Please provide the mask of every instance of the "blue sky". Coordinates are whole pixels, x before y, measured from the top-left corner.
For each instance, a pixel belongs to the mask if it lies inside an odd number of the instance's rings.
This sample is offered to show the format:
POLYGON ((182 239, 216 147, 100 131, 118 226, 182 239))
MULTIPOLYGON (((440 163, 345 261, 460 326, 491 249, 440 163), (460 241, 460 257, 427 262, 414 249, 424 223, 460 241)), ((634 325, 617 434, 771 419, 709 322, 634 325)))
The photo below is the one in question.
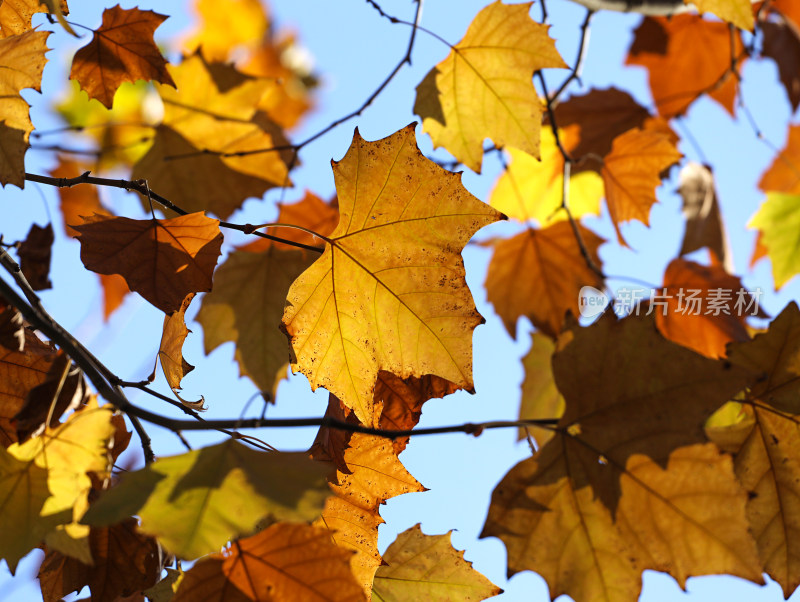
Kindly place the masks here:
MULTIPOLYGON (((387 523, 379 531, 382 551, 402 531, 420 521, 424 533, 436 534, 454 530, 453 542, 479 570, 507 592, 497 600, 549 600, 546 585, 537 575, 527 572, 505 579, 505 551, 498 539, 478 540, 493 487, 510 467, 530 453, 525 443, 517 443, 515 430, 489 431, 477 438, 459 434, 414 438, 400 460, 429 491, 391 499, 381 512, 387 523)), ((316 107, 292 137, 299 141, 362 104, 405 52, 409 27, 390 24, 362 0, 316 1, 275 0, 272 11, 278 26, 295 29, 322 79, 316 107)), ((745 119, 733 120, 714 102, 704 98, 693 105, 679 134, 689 130, 714 168, 723 215, 729 230, 736 271, 748 286, 766 290, 765 307, 772 316, 799 293, 796 280, 775 295, 768 260, 747 271, 755 235, 743 227, 764 197, 755 187, 774 152, 757 138, 745 119)), ((95 276, 84 271, 78 259, 78 244, 61 236, 55 248, 53 290, 42 295, 47 308, 122 377, 137 380, 149 374, 161 334, 162 314, 132 295, 106 326, 98 321, 100 298, 95 276)), ((425 404, 422 427, 517 417, 522 375, 520 360, 530 346, 529 323, 520 324, 518 342, 510 339, 487 302, 483 284, 490 251, 472 244, 464 251, 468 283, 486 323, 474 332, 475 395, 457 394, 425 404)), ((350 120, 302 151, 302 164, 292 176, 298 187, 285 193, 285 201, 299 200, 306 188, 327 199, 334 191, 330 160, 343 157, 356 125, 367 140, 381 139, 413 121, 414 89, 429 69, 448 54, 448 47, 421 32, 418 37, 411 68, 406 66, 361 118, 350 120)), ((606 212, 584 223, 610 241, 600 251, 607 273, 625 277, 610 283, 612 288, 625 285, 628 278, 659 284, 665 267, 679 250, 683 227, 674 175, 659 191, 660 202, 651 212, 651 229, 636 223, 623 228, 631 249, 619 248, 606 212)), ((644 69, 621 66, 639 16, 601 12, 593 22, 582 82, 571 89, 574 94, 612 85, 629 91, 642 105, 651 106, 644 69)), ((211 417, 236 417, 256 389, 245 379, 239 379, 231 345, 224 345, 204 358, 200 325, 192 327, 184 353, 197 370, 183 381, 186 397, 205 395, 211 417)), ((689 579, 688 594, 682 593, 671 578, 647 572, 642 601, 779 600, 783 595, 776 585, 761 587, 731 578, 709 577, 689 579)), ((772 64, 752 60, 744 66, 744 98, 768 141, 781 148, 791 114, 772 64)), ((45 224, 48 211, 58 221, 56 191, 29 185, 23 193, 9 186, 2 193, 5 240, 23 238, 31 219, 45 224)), ((27 91, 37 129, 59 125, 42 109, 64 87, 70 53, 80 44, 58 31, 48 43, 54 49, 45 72, 44 97, 27 91)), ((421 23, 452 43, 459 41, 473 17, 486 2, 427 0, 421 23)), ((303 376, 281 386, 276 407, 269 409, 269 417, 322 416, 328 398, 323 390, 312 395, 303 376)), ((547 5, 555 42, 566 62, 573 63, 584 8, 565 0, 551 0, 547 5)), ((157 32, 156 40, 164 43, 192 22, 186 4, 143 2, 137 6, 173 14, 157 32)), ((305 450, 314 438, 314 429, 258 432, 259 437, 281 449, 305 450)), ((485 201, 500 170, 499 161, 488 155, 482 176, 466 170, 462 180, 472 193, 485 201)), ((250 200, 233 221, 259 223, 273 219, 280 191, 270 191, 263 202, 250 200)), ((22 564, 19 589, 8 589, 6 567, 0 568, 0 600, 35 600, 37 588, 23 584, 32 562, 22 564)), ((99 24, 102 4, 77 1, 70 19, 91 27, 99 24)), ((173 434, 152 427, 157 455, 167 455, 184 450, 173 434)), ((142 210, 134 196, 115 192, 113 206, 119 214, 137 218, 142 210)), ((29 172, 42 173, 55 164, 53 154, 30 151, 25 162, 29 172)), ((411 20, 414 8, 409 0, 380 1, 384 11, 411 20)), ((476 240, 513 233, 519 226, 503 223, 480 232, 476 240)), ((432 152, 430 139, 417 128, 417 135, 424 154, 448 160, 447 152, 432 152)), ((679 149, 690 159, 699 160, 695 147, 682 142, 679 149)), ((132 396, 135 401, 160 412, 168 410, 142 397, 132 396)), ((547 75, 552 90, 567 73, 555 71, 547 75)), ((195 436, 190 439, 197 445, 218 440, 217 435, 195 436)), ((531 15, 540 20, 540 8, 534 4, 531 15)), ((137 5, 122 1, 123 9, 137 5)))

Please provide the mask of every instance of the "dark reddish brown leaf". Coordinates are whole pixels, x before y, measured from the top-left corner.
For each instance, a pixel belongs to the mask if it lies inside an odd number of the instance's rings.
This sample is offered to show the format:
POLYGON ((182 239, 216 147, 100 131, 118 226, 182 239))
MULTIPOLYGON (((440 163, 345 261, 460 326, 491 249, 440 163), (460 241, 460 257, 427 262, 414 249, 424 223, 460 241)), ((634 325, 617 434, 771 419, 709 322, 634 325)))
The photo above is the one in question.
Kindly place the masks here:
POLYGON ((89 534, 89 542, 94 566, 87 565, 56 551, 48 550, 38 574, 44 602, 56 602, 73 591, 79 591, 85 586, 89 586, 93 600, 115 601, 119 598, 137 594, 155 584, 161 573, 159 548, 155 540, 138 533, 136 519, 132 518, 111 527, 92 528, 89 534))
POLYGON ((26 238, 20 245, 18 251, 22 272, 33 289, 37 291, 52 288, 52 284, 49 279, 51 253, 54 236, 52 225, 41 227, 33 223, 26 238))
MULTIPOLYGON (((680 14, 669 19, 646 17, 637 29, 626 63, 645 67, 648 71, 651 93, 660 114, 667 119, 684 113, 693 102, 703 94, 708 94, 732 114, 737 87, 735 78, 729 70, 731 63, 731 43, 728 23, 707 21, 696 15, 680 14)), ((734 57, 740 57, 743 49, 740 35, 737 31, 734 38, 734 57)))
POLYGON ((81 260, 88 269, 103 274, 121 274, 132 291, 137 292, 159 309, 167 313, 178 310, 189 292, 210 292, 212 285, 212 275, 219 255, 223 237, 219 230, 219 221, 205 217, 201 212, 170 219, 135 220, 127 218, 95 215, 85 219, 85 224, 76 227, 81 245, 81 260))
POLYGON ((155 30, 167 17, 151 11, 142 11, 137 8, 123 9, 118 5, 104 11, 102 26, 94 32, 93 40, 74 55, 70 77, 78 82, 91 98, 97 98, 106 108, 111 108, 116 90, 124 82, 133 82, 140 79, 156 81, 175 86, 172 78, 166 68, 167 63, 155 43, 153 37, 155 30))
POLYGON ((0 297, 0 346, 12 351, 23 351, 26 338, 23 315, 17 309, 10 306, 6 306, 0 297))
POLYGON ((715 256, 716 261, 723 265, 728 272, 732 271, 730 251, 720 212, 712 173, 710 168, 690 161, 680 172, 680 185, 678 191, 683 199, 683 212, 686 222, 684 236, 679 255, 682 256, 705 247, 715 256))
POLYGON ((765 21, 760 25, 763 36, 763 55, 774 60, 778 68, 779 77, 794 111, 800 104, 800 39, 798 35, 798 25, 791 25, 787 23, 776 23, 765 21))

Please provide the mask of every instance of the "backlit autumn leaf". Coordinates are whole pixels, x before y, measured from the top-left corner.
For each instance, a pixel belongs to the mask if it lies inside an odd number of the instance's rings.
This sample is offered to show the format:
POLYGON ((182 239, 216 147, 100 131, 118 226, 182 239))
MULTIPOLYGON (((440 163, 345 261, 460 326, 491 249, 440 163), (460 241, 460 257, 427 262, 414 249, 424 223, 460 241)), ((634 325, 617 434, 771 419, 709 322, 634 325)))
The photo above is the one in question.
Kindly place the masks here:
POLYGON ((651 93, 660 115, 669 118, 685 113, 689 106, 703 94, 707 94, 719 103, 732 115, 737 87, 736 78, 730 73, 732 46, 734 57, 739 58, 743 50, 740 33, 731 34, 726 23, 708 21, 696 15, 673 15, 670 19, 646 17, 637 29, 626 63, 645 67, 648 71, 651 93))
POLYGON ((504 5, 498 0, 484 9, 473 19, 464 38, 452 48, 448 57, 433 68, 418 86, 414 112, 422 117, 424 131, 430 134, 435 147, 443 146, 462 163, 474 171, 481 172, 484 139, 489 137, 499 148, 508 144, 538 158, 542 107, 531 80, 532 73, 538 69, 567 67, 547 33, 548 27, 535 22, 529 15, 531 4, 504 5))
MULTIPOLYGON (((83 221, 81 217, 94 214, 111 215, 109 211, 103 207, 100 201, 97 187, 85 186, 61 187, 57 189, 60 201, 60 210, 63 217, 64 232, 69 236, 75 236, 79 233, 70 226, 74 225, 80 225, 83 221)), ((74 178, 89 170, 88 166, 82 165, 60 154, 58 158, 58 165, 50 173, 51 177, 62 178, 74 178)))
POLYGON ((749 338, 746 326, 746 317, 760 315, 757 299, 744 288, 739 278, 728 273, 719 265, 705 266, 679 258, 671 261, 665 270, 663 288, 657 289, 651 305, 659 331, 668 339, 708 357, 726 357, 726 344, 732 341, 743 341, 749 338))
POLYGON ((324 254, 291 285, 282 321, 292 348, 292 369, 306 374, 313 390, 322 385, 354 410, 361 423, 373 425, 373 392, 379 370, 390 371, 403 378, 436 374, 468 390, 472 390, 472 331, 481 321, 464 278, 461 250, 475 231, 501 218, 501 214, 472 196, 460 183, 460 175, 448 172, 424 157, 417 148, 413 124, 387 138, 368 143, 357 132, 345 157, 333 165, 341 217, 336 230, 327 238, 324 254))
MULTIPOLYGON (((494 242, 494 253, 488 268, 485 285, 488 299, 503 322, 509 334, 516 339, 518 317, 527 316, 536 327, 549 336, 556 337, 560 331, 567 311, 578 314, 579 292, 583 286, 603 287, 603 279, 590 268, 581 252, 575 233, 569 222, 560 221, 541 229, 531 228, 509 239, 501 239, 494 242)), ((596 267, 600 268, 602 264, 597 254, 598 247, 606 241, 579 224, 577 227, 584 245, 596 267)))
POLYGON ((189 293, 177 311, 165 316, 162 332, 162 337, 159 348, 158 357, 167 382, 174 392, 181 390, 181 379, 195 368, 183 358, 183 345, 187 336, 191 332, 185 325, 185 313, 196 293, 189 293))
MULTIPOLYGON (((373 577, 377 568, 381 563, 381 556, 377 547, 378 526, 385 521, 379 516, 379 508, 386 500, 405 493, 424 491, 424 487, 406 470, 395 454, 390 440, 365 434, 354 433, 349 440, 349 447, 344 452, 343 460, 352 472, 346 474, 339 469, 330 481, 330 488, 334 495, 327 499, 322 515, 314 524, 331 530, 331 538, 340 547, 356 551, 350 561, 352 572, 366 593, 371 591, 373 577)), ((332 397, 331 403, 338 401, 332 397)))
POLYGON ((102 25, 94 33, 92 41, 77 51, 73 59, 70 78, 76 80, 91 98, 98 99, 106 108, 111 108, 116 90, 124 81, 133 82, 140 79, 158 81, 175 87, 175 83, 166 68, 167 63, 155 43, 153 36, 155 31, 167 17, 151 11, 136 8, 124 9, 118 6, 104 10, 102 25))
POLYGON ((178 89, 156 84, 165 109, 162 124, 157 128, 153 146, 134 167, 132 178, 147 178, 150 186, 187 211, 208 210, 224 220, 249 197, 261 197, 270 187, 291 185, 288 175, 288 164, 292 158, 287 141, 279 127, 257 108, 259 101, 277 83, 267 78, 248 78, 234 88, 223 90, 214 82, 210 66, 196 53, 176 66, 168 66, 178 89), (218 156, 274 148, 278 150, 235 156, 218 156))
POLYGON ((450 533, 442 535, 425 535, 418 524, 397 536, 384 555, 384 564, 377 570, 372 594, 375 601, 398 602, 409 600, 429 600, 433 602, 446 602, 452 600, 481 601, 503 592, 472 567, 472 563, 464 559, 464 553, 452 547, 450 533))
MULTIPOLYGON (((519 415, 520 420, 558 418, 563 414, 565 405, 564 398, 558 390, 555 383, 552 366, 552 357, 555 350, 555 344, 552 339, 539 333, 532 333, 531 340, 531 349, 522 361, 525 376, 521 386, 521 397, 519 415)), ((529 434, 533 437, 539 449, 556 434, 552 429, 531 426, 520 429, 519 439, 525 438, 529 434)))
POLYGON ((751 0, 683 0, 687 4, 693 4, 697 9, 701 13, 709 12, 741 29, 753 32, 754 22, 753 11, 751 0))
POLYGON ((50 368, 57 358, 56 350, 43 342, 30 331, 24 330, 24 345, 22 350, 0 346, 0 446, 5 447, 17 441, 16 426, 11 422, 23 407, 29 391, 46 380, 50 368))
POLYGON ((112 412, 109 406, 98 407, 96 401, 92 401, 77 412, 73 413, 65 423, 53 429, 47 429, 42 436, 31 439, 23 444, 14 443, 0 453, 0 528, 5 535, 0 546, 0 553, 13 572, 19 559, 45 539, 49 547, 54 547, 70 555, 81 555, 91 562, 88 540, 88 529, 77 523, 88 506, 88 496, 92 482, 87 472, 92 471, 102 478, 110 471, 108 448, 114 429, 111 420, 112 412))
POLYGON ((727 428, 710 430, 711 440, 723 439, 734 454, 736 475, 748 492, 747 515, 766 572, 782 586, 785 595, 789 596, 800 584, 800 548, 797 536, 800 531, 800 513, 797 501, 800 497, 800 466, 794 457, 794 451, 800 443, 797 416, 800 412, 800 405, 797 400, 800 365, 797 358, 800 347, 800 311, 793 301, 773 321, 766 333, 758 334, 750 341, 731 345, 729 359, 733 363, 755 371, 762 371, 766 375, 750 388, 746 399, 753 405, 745 405, 746 420, 727 428))
POLYGON ((792 109, 796 110, 800 102, 800 36, 796 25, 793 27, 785 23, 775 23, 766 20, 759 25, 763 35, 763 56, 771 58, 777 66, 780 80, 787 94, 792 109))
POLYGON ((0 67, 4 73, 0 81, 0 153, 0 183, 4 186, 9 183, 24 188, 24 154, 28 147, 29 136, 33 128, 29 113, 29 106, 19 93, 25 88, 41 91, 42 72, 47 61, 44 55, 47 51, 46 42, 50 32, 30 31, 0 40, 0 67))
POLYGON ((620 231, 620 224, 635 219, 649 226, 649 215, 651 206, 658 201, 654 190, 661 184, 661 172, 679 161, 682 156, 666 135, 652 130, 632 129, 614 139, 611 152, 604 158, 601 173, 604 184, 607 204, 620 244, 627 246, 620 231))
POLYGON ((745 369, 704 357, 661 338, 651 318, 635 315, 619 321, 608 311, 593 326, 565 331, 553 360, 556 383, 567 403, 557 434, 536 455, 513 468, 495 490, 483 536, 497 536, 506 544, 510 575, 525 569, 535 570, 547 580, 552 598, 565 594, 579 600, 629 600, 638 597, 643 569, 668 571, 682 587, 690 575, 727 573, 762 583, 755 544, 748 531, 745 515, 746 494, 734 477, 732 460, 706 441, 703 421, 756 376, 745 369))
POLYGON ((776 157, 771 165, 763 175, 759 183, 759 188, 765 192, 777 192, 800 195, 800 125, 789 125, 786 145, 776 157))
POLYGON ((767 198, 756 213, 746 225, 759 231, 759 242, 763 245, 772 264, 772 271, 775 289, 780 290, 786 282, 800 271, 800 256, 796 251, 800 242, 800 194, 785 194, 777 193, 767 193, 767 198))
MULTIPOLYGON (((32 18, 34 14, 49 12, 46 3, 40 0, 4 0, 0 5, 0 38, 5 38, 24 33, 32 29, 32 18)), ((63 14, 69 14, 66 0, 60 0, 59 5, 60 9, 63 14)))
POLYGON ((182 558, 193 559, 218 550, 229 540, 252 532, 261 520, 269 516, 290 520, 311 520, 317 517, 328 493, 325 476, 331 469, 323 463, 313 462, 303 453, 260 452, 230 439, 223 443, 175 456, 160 458, 142 470, 127 473, 120 483, 107 491, 91 508, 83 521, 93 526, 110 526, 134 513, 141 518, 140 531, 155 536, 170 552, 182 558))
POLYGON ((203 55, 212 61, 224 61, 230 58, 231 50, 241 46, 255 46, 267 32, 269 23, 264 4, 256 0, 196 0, 192 5, 199 18, 199 24, 184 42, 184 48, 191 52, 202 46, 203 55))
POLYGON ((649 115, 649 111, 640 105, 626 92, 613 87, 606 89, 593 89, 581 96, 572 96, 566 101, 557 105, 555 112, 556 122, 559 128, 564 131, 566 149, 578 163, 572 166, 573 172, 589 168, 591 164, 580 163, 581 158, 591 154, 600 157, 606 156, 611 150, 613 139, 632 128, 643 127, 649 115))
MULTIPOLYGON (((512 161, 499 177, 489 201, 491 205, 508 216, 523 221, 534 218, 540 225, 549 225, 555 221, 567 219, 567 213, 561 209, 564 193, 564 181, 563 177, 564 161, 561 151, 557 148, 552 130, 545 128, 541 134, 541 160, 513 148, 507 149, 512 161)), ((568 196, 568 206, 572 215, 576 219, 586 214, 599 214, 603 188, 602 179, 595 173, 586 171, 573 176, 569 179, 568 196)))
POLYGON ((332 542, 330 532, 326 529, 303 524, 295 524, 280 522, 271 525, 266 529, 250 537, 234 542, 225 555, 221 570, 234 585, 252 600, 259 601, 283 600, 324 601, 361 601, 365 599, 364 593, 350 570, 351 553, 332 542))
POLYGON ((138 532, 136 519, 131 518, 111 527, 91 528, 89 535, 89 543, 94 564, 88 565, 55 551, 48 549, 37 576, 41 586, 44 602, 59 602, 66 596, 74 591, 79 592, 85 586, 89 587, 93 598, 97 600, 115 600, 141 591, 153 585, 160 576, 161 570, 158 547, 154 539, 143 536, 138 532))
POLYGON ((52 225, 48 224, 43 227, 33 223, 25 239, 21 243, 17 250, 20 261, 20 266, 23 274, 33 290, 38 291, 52 288, 52 284, 49 279, 50 265, 54 235, 52 225))
POLYGON ((72 226, 78 231, 81 245, 81 259, 87 269, 102 274, 118 274, 124 277, 130 289, 138 293, 166 314, 178 310, 188 293, 211 291, 212 275, 219 255, 223 237, 219 230, 219 221, 205 217, 201 212, 169 219, 159 220, 154 219, 136 220, 127 218, 96 215, 84 219, 84 224, 72 226))

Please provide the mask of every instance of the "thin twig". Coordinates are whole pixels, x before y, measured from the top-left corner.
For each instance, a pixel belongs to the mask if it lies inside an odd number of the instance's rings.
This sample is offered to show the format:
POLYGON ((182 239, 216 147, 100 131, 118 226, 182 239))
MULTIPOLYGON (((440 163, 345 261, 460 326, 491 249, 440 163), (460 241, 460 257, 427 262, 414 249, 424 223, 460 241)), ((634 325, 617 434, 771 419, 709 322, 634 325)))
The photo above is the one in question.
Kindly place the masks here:
POLYGON ((554 94, 551 100, 552 106, 557 106, 561 96, 571 83, 576 80, 580 81, 580 76, 589 40, 589 25, 595 11, 589 9, 581 26, 581 34, 578 51, 574 66, 570 74, 565 80, 554 94))
MULTIPOLYGON (((187 215, 188 212, 179 207, 164 197, 150 190, 146 180, 129 180, 94 177, 87 171, 80 175, 72 178, 58 178, 29 173, 25 173, 25 180, 45 184, 61 188, 70 187, 81 184, 90 184, 123 189, 136 192, 156 202, 180 215, 187 215)), ((224 221, 220 221, 220 227, 236 230, 241 232, 319 253, 323 252, 323 248, 286 239, 254 230, 252 226, 247 224, 243 225, 224 221)))

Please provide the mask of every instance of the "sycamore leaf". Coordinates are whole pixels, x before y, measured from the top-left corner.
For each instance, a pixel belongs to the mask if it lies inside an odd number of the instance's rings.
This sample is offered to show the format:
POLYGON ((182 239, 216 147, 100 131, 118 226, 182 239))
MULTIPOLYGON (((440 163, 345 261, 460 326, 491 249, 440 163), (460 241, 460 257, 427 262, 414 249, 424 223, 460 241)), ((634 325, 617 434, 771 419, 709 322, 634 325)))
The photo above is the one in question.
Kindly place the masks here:
MULTIPOLYGON (((189 293, 183 301, 179 310, 165 316, 162 332, 162 337, 159 348, 158 357, 167 382, 174 392, 181 390, 181 379, 195 368, 184 359, 182 350, 186 338, 191 331, 185 325, 185 313, 196 293, 189 293)), ((202 408, 202 402, 199 403, 202 408)))
POLYGON ((221 556, 215 554, 200 559, 190 570, 183 574, 174 597, 169 599, 169 602, 253 602, 252 598, 244 593, 231 583, 222 571, 224 560, 221 556))
MULTIPOLYGON (((646 17, 635 31, 635 36, 625 64, 642 66, 648 70, 651 93, 661 116, 668 118, 683 114, 693 102, 703 94, 707 94, 719 103, 732 115, 737 88, 737 80, 729 71, 731 60, 731 37, 727 24, 705 20, 695 15, 673 15, 670 19, 646 17)), ((734 38, 733 55, 738 58, 742 55, 743 47, 738 31, 734 38)), ((742 60, 737 64, 741 69, 742 60)))
POLYGON ((333 168, 338 194, 341 219, 335 231, 327 239, 324 254, 296 280, 289 291, 282 322, 292 347, 292 369, 306 374, 313 390, 322 385, 342 400, 364 424, 373 425, 373 392, 379 370, 388 370, 403 378, 435 374, 471 391, 472 387, 472 331, 481 321, 465 281, 461 249, 478 229, 500 219, 502 215, 470 194, 460 182, 461 175, 446 171, 419 153, 412 124, 385 139, 368 143, 356 131, 349 151, 333 168))
POLYGON ((121 83, 139 80, 154 80, 176 87, 166 67, 167 63, 155 43, 153 36, 155 31, 167 17, 151 11, 136 8, 123 9, 119 5, 104 10, 102 26, 94 32, 93 40, 77 51, 73 59, 70 78, 78 81, 91 98, 98 99, 106 108, 111 108, 115 93, 121 83))
MULTIPOLYGON (((240 368, 240 373, 252 379, 262 392, 272 392, 277 374, 285 374, 289 356, 285 336, 279 328, 288 290, 292 282, 312 263, 317 256, 290 246, 260 238, 232 252, 214 274, 215 290, 204 297, 196 319, 203 327, 205 352, 209 353, 218 346, 228 341, 236 342, 235 358, 240 368), (243 295, 241 291, 245 289, 255 293, 243 295)), ((324 235, 330 234, 338 221, 338 210, 308 192, 302 202, 281 206, 277 221, 305 227, 324 235)), ((319 244, 319 240, 300 230, 289 228, 272 229, 270 233, 305 244, 319 244)))
POLYGON ((767 199, 748 223, 748 227, 757 229, 760 235, 759 240, 765 248, 772 264, 772 271, 775 289, 779 290, 786 282, 800 271, 800 255, 796 252, 800 239, 800 195, 776 193, 767 193, 767 199))
POLYGON ((102 274, 118 274, 123 276, 131 290, 137 292, 157 308, 167 313, 178 310, 188 293, 211 291, 212 275, 219 255, 223 237, 219 229, 219 221, 205 217, 201 212, 162 220, 150 219, 143 220, 97 215, 84 219, 84 224, 72 226, 78 231, 81 245, 81 260, 87 269, 102 274))
POLYGON ((33 223, 25 239, 18 248, 21 270, 33 290, 38 291, 52 288, 52 284, 49 279, 52 246, 54 239, 52 224, 48 224, 44 228, 33 223))
POLYGON ((255 46, 267 32, 270 23, 263 4, 258 0, 198 0, 192 3, 199 18, 198 26, 184 42, 184 48, 191 52, 202 46, 204 57, 216 61, 224 61, 230 58, 231 50, 241 46, 255 46))
POLYGON ((266 78, 249 78, 230 89, 222 90, 214 80, 211 68, 198 54, 169 69, 178 89, 159 84, 157 88, 164 104, 163 123, 157 128, 153 146, 134 167, 133 179, 146 178, 152 187, 187 211, 208 210, 225 219, 249 197, 261 197, 267 189, 277 186, 290 186, 288 167, 293 155, 280 128, 257 108, 259 101, 276 83, 266 78), (245 153, 274 147, 278 150, 237 156, 219 156, 218 153, 245 153))
MULTIPOLYGON (((349 440, 349 447, 344 451, 343 460, 351 472, 347 473, 337 470, 335 477, 330 479, 330 487, 334 495, 327 499, 322 515, 314 524, 332 530, 331 538, 339 546, 356 552, 350 561, 352 571, 366 593, 370 592, 375 571, 381 563, 381 557, 377 547, 378 526, 384 522, 379 513, 379 507, 389 499, 405 493, 425 491, 424 487, 406 470, 395 454, 391 442, 387 439, 354 432, 349 440)), ((339 403, 335 397, 331 396, 330 404, 339 403)))
POLYGON ((108 447, 115 430, 111 422, 112 411, 108 406, 98 407, 96 401, 92 401, 79 411, 72 414, 66 422, 22 444, 15 443, 0 452, 0 527, 5 535, 0 546, 0 556, 6 560, 12 572, 20 558, 46 538, 51 546, 55 543, 68 548, 71 553, 80 553, 84 548, 89 561, 88 532, 75 522, 81 518, 87 507, 91 481, 87 473, 91 471, 103 478, 109 471, 108 447))
POLYGON ((786 145, 775 158, 772 164, 763 175, 759 183, 759 189, 765 192, 779 192, 789 194, 800 195, 800 173, 796 167, 800 162, 800 125, 789 125, 786 145))
MULTIPOLYGON (((0 38, 5 38, 24 33, 32 29, 32 18, 35 13, 42 13, 51 12, 45 2, 41 0, 4 0, 0 5, 0 38)), ((66 0, 60 0, 58 7, 62 14, 69 14, 66 0)))
POLYGON ((397 536, 384 555, 384 562, 376 573, 372 596, 374 601, 399 602, 407 600, 429 600, 433 602, 446 602, 451 600, 480 601, 500 594, 504 591, 497 587, 481 574, 472 568, 472 563, 464 559, 464 553, 453 548, 451 542, 451 533, 433 536, 425 535, 418 524, 397 536))
POLYGON ((499 0, 480 11, 470 25, 464 38, 452 48, 448 57, 433 68, 418 86, 414 112, 423 119, 423 129, 431 135, 435 147, 443 146, 462 163, 477 173, 481 171, 484 138, 491 138, 498 147, 509 145, 538 158, 542 107, 531 80, 533 72, 548 67, 561 68, 566 66, 547 33, 548 27, 537 23, 529 16, 531 3, 504 5, 499 0))
POLYGON ((748 370, 702 356, 662 339, 651 319, 638 315, 619 320, 608 311, 593 326, 565 331, 553 360, 556 383, 567 403, 557 434, 535 456, 513 467, 494 492, 483 536, 498 536, 507 546, 510 575, 525 569, 537 570, 548 582, 552 598, 565 594, 583 601, 631 600, 638 597, 643 569, 668 571, 683 587, 688 576, 725 572, 762 583, 759 559, 745 519, 746 494, 734 477, 732 461, 712 444, 705 443, 704 420, 754 378, 748 370))
MULTIPOLYGON (((582 254, 574 232, 569 222, 560 221, 542 229, 531 228, 509 239, 502 239, 494 242, 494 254, 488 268, 485 285, 488 301, 492 303, 510 335, 515 338, 517 321, 520 316, 527 316, 536 327, 549 336, 556 337, 560 331, 567 311, 578 314, 580 289, 584 286, 602 287, 602 278, 590 268, 582 254)), ((601 263, 597 254, 598 247, 605 241, 588 229, 577 225, 582 241, 595 266, 600 267, 601 263)))
MULTIPOLYGON (((75 236, 79 233, 71 225, 80 225, 83 221, 81 217, 94 214, 107 215, 112 215, 100 202, 97 186, 76 186, 74 187, 61 187, 57 189, 60 200, 60 209, 63 219, 65 233, 69 236, 75 236)), ((69 178, 76 177, 90 170, 88 166, 84 166, 60 154, 57 167, 50 172, 51 177, 62 178, 69 178)))
POLYGON ((690 162, 680 170, 678 191, 683 200, 683 210, 686 226, 679 256, 683 256, 706 246, 715 259, 729 273, 733 271, 731 254, 720 211, 712 173, 709 168, 694 162, 690 162))
MULTIPOLYGON (((521 398, 519 416, 521 420, 532 419, 558 418, 563 414, 565 405, 564 399, 558 390, 555 383, 551 361, 556 346, 552 339, 539 333, 532 333, 530 350, 522 361, 525 376, 521 388, 521 398)), ((529 433, 535 440, 539 449, 555 435, 554 430, 531 426, 520 429, 519 439, 525 438, 529 433)))
POLYGON ((572 166, 573 172, 592 168, 591 163, 581 163, 580 159, 589 154, 604 157, 611 151, 612 143, 615 138, 629 129, 643 127, 650 113, 635 101, 628 93, 612 87, 608 89, 592 89, 586 95, 572 97, 557 106, 555 110, 556 124, 564 132, 563 141, 566 149, 577 163, 572 166))
POLYGON ((620 244, 627 246, 620 231, 620 224, 635 219, 649 227, 649 215, 651 206, 656 202, 655 189, 661 184, 661 172, 679 161, 682 156, 673 143, 665 134, 651 130, 632 129, 614 139, 611 152, 604 158, 601 173, 603 179, 608 207, 620 244))
POLYGON ((720 441, 734 454, 736 475, 748 492, 747 515, 766 572, 781 585, 787 598, 800 584, 800 547, 797 542, 800 531, 800 467, 793 452, 800 443, 797 416, 800 412, 798 377, 800 373, 800 311, 793 301, 774 319, 766 333, 757 334, 752 340, 731 345, 729 358, 732 363, 756 371, 762 371, 764 377, 751 387, 747 394, 748 405, 741 406, 746 418, 726 428, 710 428, 709 435, 715 442, 720 441))
POLYGON ((19 93, 26 87, 41 92, 41 82, 43 69, 47 60, 44 55, 47 51, 46 42, 50 32, 29 31, 0 40, 0 67, 4 73, 0 81, 0 160, 0 183, 4 186, 9 183, 24 188, 24 156, 33 126, 29 114, 29 106, 19 93))
POLYGON ((786 92, 793 111, 800 105, 800 34, 796 25, 793 27, 786 23, 775 23, 768 21, 763 21, 758 25, 763 35, 763 44, 762 55, 771 58, 777 66, 780 80, 786 92))
POLYGON ((749 338, 746 326, 746 317, 759 315, 758 306, 753 297, 743 286, 739 278, 728 273, 719 265, 705 266, 679 258, 671 261, 665 270, 663 287, 659 290, 651 303, 652 310, 656 315, 656 325, 664 337, 708 357, 725 357, 727 342, 742 341, 749 338))
POLYGON ((325 476, 329 470, 328 466, 312 461, 304 454, 296 454, 256 451, 233 440, 176 456, 158 459, 144 469, 126 474, 119 484, 107 491, 91 508, 84 518, 85 523, 94 526, 107 526, 135 513, 141 517, 141 532, 157 537, 169 551, 182 558, 191 559, 219 550, 228 541, 238 536, 252 532, 260 521, 269 515, 282 519, 311 520, 318 516, 327 492, 325 476))
POLYGON ((684 0, 685 3, 694 5, 700 13, 709 12, 741 29, 753 31, 754 23, 753 8, 750 0, 684 0))
MULTIPOLYGON (((491 205, 508 216, 523 221, 534 218, 540 225, 546 225, 558 220, 567 220, 567 213, 561 209, 564 191, 563 169, 565 165, 561 151, 557 148, 552 130, 545 128, 541 135, 541 161, 522 151, 512 148, 507 149, 512 161, 500 176, 490 197, 491 205)), ((574 218, 589 214, 600 214, 600 200, 603 195, 602 181, 596 173, 583 172, 569 178, 568 205, 574 218)))
POLYGON ((273 524, 264 530, 250 537, 234 542, 225 555, 221 570, 230 582, 254 601, 297 600, 322 602, 332 600, 344 602, 365 600, 364 593, 351 572, 349 563, 352 553, 337 546, 332 540, 329 530, 304 524, 294 524, 282 522, 273 524))
POLYGON ((23 334, 23 348, 10 349, 0 344, 0 446, 5 447, 17 441, 16 426, 11 422, 22 409, 29 392, 48 378, 48 372, 58 356, 56 352, 51 346, 44 343, 34 334, 26 329, 23 334))
POLYGON ((142 535, 138 532, 136 519, 130 518, 110 527, 92 528, 89 534, 89 543, 92 554, 93 565, 88 565, 53 550, 48 549, 37 576, 40 583, 44 602, 59 602, 65 596, 88 585, 95 600, 115 600, 141 591, 153 585, 160 577, 159 549, 155 540, 142 535))

